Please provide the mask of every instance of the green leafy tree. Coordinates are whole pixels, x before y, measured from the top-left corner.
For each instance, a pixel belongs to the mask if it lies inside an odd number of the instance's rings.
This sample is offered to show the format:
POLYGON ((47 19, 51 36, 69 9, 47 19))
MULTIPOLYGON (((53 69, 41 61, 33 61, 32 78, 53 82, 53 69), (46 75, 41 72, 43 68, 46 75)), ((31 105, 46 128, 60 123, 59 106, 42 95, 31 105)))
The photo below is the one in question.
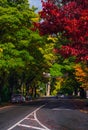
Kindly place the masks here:
MULTIPOLYGON (((29 74, 28 71, 31 67, 35 59, 31 53, 32 50, 30 50, 33 44, 33 39, 36 39, 35 42, 36 42, 37 38, 36 37, 33 33, 31 29, 33 20, 34 17, 35 19, 38 15, 30 8, 27 0, 3 0, 5 1, 0 0, 0 36, 1 34, 0 43, 0 94, 1 96, 3 86, 9 82, 9 85, 7 86, 13 87, 9 89, 11 90, 15 85, 16 87, 19 83, 19 79, 24 82, 26 82, 26 73, 29 74), (14 82, 11 82, 11 78, 12 80, 14 82), (25 75, 24 77, 22 76, 25 75)), ((36 53, 35 54, 36 56, 36 53)))

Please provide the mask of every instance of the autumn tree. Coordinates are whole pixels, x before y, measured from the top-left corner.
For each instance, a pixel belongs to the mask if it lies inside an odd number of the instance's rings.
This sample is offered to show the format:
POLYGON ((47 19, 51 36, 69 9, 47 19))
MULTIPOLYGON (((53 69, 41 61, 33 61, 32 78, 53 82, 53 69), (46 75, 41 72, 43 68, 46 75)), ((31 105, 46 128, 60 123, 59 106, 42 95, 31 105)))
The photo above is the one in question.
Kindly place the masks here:
MULTIPOLYGON (((57 34, 62 36, 62 40, 65 37, 67 40, 67 42, 63 44, 59 47, 58 51, 58 53, 59 53, 66 57, 71 56, 69 55, 75 56, 75 57, 77 61, 83 60, 84 61, 88 61, 88 1, 86 0, 60 0, 62 1, 56 0, 46 0, 46 2, 45 2, 42 0, 42 7, 43 5, 42 11, 39 12, 41 19, 42 19, 41 22, 37 23, 35 23, 35 27, 37 27, 38 28, 41 35, 51 34, 53 35, 57 35, 57 34)), ((59 46, 59 42, 58 45, 59 46)))
POLYGON ((80 84, 80 86, 86 90, 88 89, 88 67, 87 66, 83 64, 84 65, 78 64, 77 64, 74 66, 75 70, 75 76, 77 80, 80 84))

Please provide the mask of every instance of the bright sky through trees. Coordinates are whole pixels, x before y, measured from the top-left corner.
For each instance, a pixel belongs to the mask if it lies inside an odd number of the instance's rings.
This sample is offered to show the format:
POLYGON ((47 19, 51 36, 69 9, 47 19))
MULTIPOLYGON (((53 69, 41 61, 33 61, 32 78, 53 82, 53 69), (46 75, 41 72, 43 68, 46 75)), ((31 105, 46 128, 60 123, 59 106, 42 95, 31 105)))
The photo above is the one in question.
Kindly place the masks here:
POLYGON ((29 0, 30 6, 34 6, 38 8, 38 10, 41 10, 42 7, 41 0, 29 0))

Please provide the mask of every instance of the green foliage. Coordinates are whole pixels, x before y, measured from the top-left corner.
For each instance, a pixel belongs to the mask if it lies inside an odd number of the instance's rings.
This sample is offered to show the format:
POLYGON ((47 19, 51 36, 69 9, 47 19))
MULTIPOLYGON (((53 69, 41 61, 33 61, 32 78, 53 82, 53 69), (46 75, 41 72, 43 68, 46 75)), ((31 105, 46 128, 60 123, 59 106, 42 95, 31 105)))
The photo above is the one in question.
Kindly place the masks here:
POLYGON ((32 77, 37 79, 35 81, 39 80, 40 76, 37 76, 36 73, 38 73, 40 68, 42 68, 41 64, 42 65, 43 64, 42 55, 38 48, 41 45, 39 45, 42 41, 41 42, 41 38, 37 32, 32 32, 31 27, 32 29, 33 18, 39 17, 38 16, 38 14, 35 14, 34 10, 29 7, 28 0, 5 0, 7 1, 0 0, 0 33, 1 37, 0 42, 0 82, 0 95, 2 92, 3 86, 7 86, 5 85, 8 84, 10 91, 13 92, 13 90, 20 89, 20 88, 23 83, 28 85, 30 80, 31 80, 31 76, 32 77), (30 68, 34 67, 33 68, 33 69, 30 68), (4 75, 4 80, 3 78, 4 75), (20 84, 19 82, 20 79, 20 84))
POLYGON ((33 60, 32 56, 29 53, 27 48, 29 47, 30 41, 30 34, 31 30, 29 28, 33 25, 29 22, 31 22, 31 18, 35 17, 37 15, 29 8, 28 3, 28 1, 21 0, 17 1, 8 0, 7 3, 8 7, 5 7, 5 9, 2 5, 0 8, 0 23, 1 37, 2 35, 0 42, 0 47, 2 50, 1 57, 3 61, 7 62, 8 66, 12 67, 13 69, 13 64, 16 67, 24 66, 26 61, 28 60, 28 61, 33 60), (20 6, 22 8, 24 6, 23 10, 19 10, 18 6, 20 6), (17 62, 17 66, 16 64, 17 62))
POLYGON ((0 0, 0 6, 4 7, 8 7, 7 0, 0 0))
MULTIPOLYGON (((66 79, 70 74, 70 72, 73 72, 73 63, 75 58, 73 57, 68 58, 70 59, 66 59, 62 58, 59 54, 54 54, 53 49, 58 46, 57 45, 59 41, 59 45, 58 48, 60 48, 62 43, 64 46, 67 42, 67 39, 63 37, 62 38, 62 34, 60 34, 56 36, 48 36, 41 37, 37 31, 33 32, 32 30, 33 26, 33 22, 38 21, 40 20, 39 15, 35 13, 35 9, 31 9, 28 3, 28 0, 0 0, 0 52, 0 94, 3 92, 4 95, 8 95, 8 94, 11 90, 11 92, 21 90, 23 83, 25 87, 25 91, 31 89, 29 88, 35 89, 35 88, 39 89, 40 88, 41 93, 44 94, 45 92, 45 85, 48 81, 48 79, 44 79, 43 74, 43 72, 50 72, 51 76, 56 78, 59 77, 64 77, 64 83, 60 80, 61 81, 56 81, 56 83, 54 86, 55 80, 53 83, 52 90, 55 95, 60 89, 61 89, 66 92, 72 92, 73 90, 73 80, 66 80, 66 79)), ((33 92, 34 94, 34 89, 33 92)))
POLYGON ((29 7, 28 0, 7 0, 9 6, 15 7, 21 11, 24 10, 29 9, 29 7))
POLYGON ((53 64, 51 69, 50 67, 50 72, 51 76, 59 77, 57 76, 63 76, 63 73, 61 71, 63 67, 62 65, 55 63, 54 66, 53 64))
POLYGON ((64 59, 62 63, 61 61, 58 65, 58 63, 54 63, 50 69, 50 72, 51 76, 60 77, 64 76, 62 77, 64 77, 67 72, 68 74, 68 72, 73 70, 73 63, 66 59, 65 61, 64 59))
POLYGON ((62 90, 62 93, 70 95, 72 95, 74 91, 75 87, 75 85, 76 85, 74 80, 70 78, 69 78, 67 79, 66 79, 64 83, 63 84, 63 85, 60 90, 61 92, 62 90))
POLYGON ((55 60, 57 59, 57 56, 53 53, 54 45, 55 43, 54 43, 55 42, 55 38, 49 37, 47 38, 46 36, 45 39, 44 39, 44 37, 43 38, 44 43, 43 46, 39 47, 39 49, 43 55, 43 57, 47 67, 46 68, 48 69, 49 72, 49 67, 51 67, 53 63, 55 62, 55 60), (45 40, 45 41, 44 40, 45 40))

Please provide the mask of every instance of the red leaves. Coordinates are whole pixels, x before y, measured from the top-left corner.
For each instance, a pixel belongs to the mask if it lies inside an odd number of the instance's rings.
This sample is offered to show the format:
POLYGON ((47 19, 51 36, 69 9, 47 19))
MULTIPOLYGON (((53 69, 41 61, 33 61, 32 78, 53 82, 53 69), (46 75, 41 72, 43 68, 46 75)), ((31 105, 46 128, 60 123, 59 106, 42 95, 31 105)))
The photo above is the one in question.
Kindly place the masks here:
POLYGON ((83 60, 88 60, 88 0, 74 0, 76 1, 70 0, 62 0, 62 2, 61 2, 58 0, 48 0, 48 2, 44 2, 44 0, 42 4, 43 6, 43 10, 39 13, 41 18, 42 18, 42 21, 35 27, 39 29, 40 34, 44 35, 47 34, 55 34, 59 33, 59 32, 63 34, 67 39, 72 41, 72 43, 67 43, 67 45, 63 46, 62 47, 59 51, 59 53, 61 53, 66 56, 69 55, 73 55, 77 57, 78 59, 83 60), (57 4, 56 2, 56 6, 54 3, 57 1, 59 5, 58 7, 57 4))

